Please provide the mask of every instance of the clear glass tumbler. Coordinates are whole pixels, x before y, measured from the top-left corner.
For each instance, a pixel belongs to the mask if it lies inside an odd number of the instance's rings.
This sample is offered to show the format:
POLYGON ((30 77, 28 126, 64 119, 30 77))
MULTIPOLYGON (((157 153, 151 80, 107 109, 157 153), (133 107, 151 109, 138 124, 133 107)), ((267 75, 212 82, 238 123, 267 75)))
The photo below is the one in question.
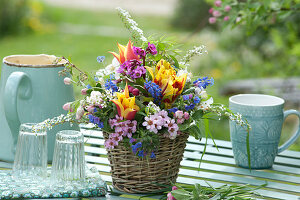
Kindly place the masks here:
POLYGON ((46 130, 43 129, 39 130, 33 131, 33 127, 37 124, 31 123, 24 123, 26 124, 21 124, 19 133, 14 162, 13 169, 13 175, 19 177, 25 177, 30 178, 30 176, 34 176, 47 177, 47 135, 46 130))
POLYGON ((52 181, 80 181, 85 179, 85 169, 84 146, 84 138, 83 134, 77 131, 71 130, 65 130, 57 133, 56 137, 56 141, 55 145, 53 158, 52 165, 51 177, 52 181))

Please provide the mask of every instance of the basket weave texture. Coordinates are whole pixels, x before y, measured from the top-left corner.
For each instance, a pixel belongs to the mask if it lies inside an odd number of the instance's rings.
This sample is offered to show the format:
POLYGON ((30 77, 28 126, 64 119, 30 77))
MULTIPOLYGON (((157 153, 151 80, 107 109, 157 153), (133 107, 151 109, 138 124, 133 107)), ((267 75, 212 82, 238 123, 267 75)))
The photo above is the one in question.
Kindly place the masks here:
MULTIPOLYGON (((161 136, 159 150, 155 152, 156 158, 154 159, 141 159, 132 153, 131 149, 127 149, 121 145, 116 146, 114 149, 108 150, 108 158, 110 163, 112 176, 113 186, 118 190, 130 193, 152 193, 171 185, 171 183, 175 183, 179 170, 180 164, 189 134, 181 134, 173 140, 161 136)), ((104 133, 105 139, 108 139, 108 134, 104 133)))

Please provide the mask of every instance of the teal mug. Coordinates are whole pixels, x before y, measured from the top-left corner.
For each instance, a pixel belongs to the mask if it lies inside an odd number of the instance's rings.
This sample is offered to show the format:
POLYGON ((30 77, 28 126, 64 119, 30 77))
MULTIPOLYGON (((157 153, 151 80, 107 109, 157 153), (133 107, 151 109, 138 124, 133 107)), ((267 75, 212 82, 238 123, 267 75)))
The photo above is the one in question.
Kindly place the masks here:
MULTIPOLYGON (((284 111, 284 100, 278 97, 268 95, 256 94, 239 94, 229 98, 229 108, 235 113, 239 113, 247 120, 251 127, 249 134, 251 166, 252 169, 264 169, 271 168, 277 154, 285 150, 296 141, 300 134, 300 126, 291 138, 281 146, 278 148, 283 123, 287 116, 294 114, 300 119, 300 112, 295 110, 290 110, 284 111)), ((248 168, 248 158, 246 141, 247 133, 246 129, 232 121, 230 121, 230 133, 233 151, 236 164, 241 167, 248 168)))
MULTIPOLYGON (((0 160, 9 161, 13 161, 18 137, 20 124, 25 123, 36 123, 44 121, 48 118, 52 118, 67 113, 62 108, 63 104, 67 102, 74 101, 73 90, 72 85, 65 85, 63 81, 64 77, 58 75, 59 71, 63 70, 66 63, 64 60, 55 64, 56 56, 43 55, 18 55, 8 56, 3 59, 3 64, 1 69, 0 92, 0 138, 0 160)), ((48 159, 51 160, 53 156, 54 145, 55 139, 55 135, 58 131, 66 129, 78 129, 78 126, 70 127, 69 123, 63 125, 59 125, 48 131, 48 159)))

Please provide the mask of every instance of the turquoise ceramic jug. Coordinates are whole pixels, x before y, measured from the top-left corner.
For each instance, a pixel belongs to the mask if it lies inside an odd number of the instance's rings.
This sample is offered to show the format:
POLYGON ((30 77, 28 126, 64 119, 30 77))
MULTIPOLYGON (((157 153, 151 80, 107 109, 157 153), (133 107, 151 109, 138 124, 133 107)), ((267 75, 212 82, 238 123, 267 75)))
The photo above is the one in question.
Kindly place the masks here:
MULTIPOLYGON (((63 104, 74 100, 72 85, 65 85, 63 79, 65 78, 57 74, 64 68, 65 61, 62 61, 57 64, 53 64, 56 58, 55 56, 45 55, 13 55, 13 56, 4 57, 1 71, 0 94, 0 160, 9 161, 13 161, 14 157, 15 149, 19 132, 19 127, 21 123, 34 123, 43 121, 48 118, 52 118, 59 115, 67 113, 62 108, 63 104)), ((58 131, 66 129, 78 129, 78 125, 70 127, 69 123, 68 124, 58 125, 48 132, 48 160, 52 160, 55 140, 55 135, 58 131)))

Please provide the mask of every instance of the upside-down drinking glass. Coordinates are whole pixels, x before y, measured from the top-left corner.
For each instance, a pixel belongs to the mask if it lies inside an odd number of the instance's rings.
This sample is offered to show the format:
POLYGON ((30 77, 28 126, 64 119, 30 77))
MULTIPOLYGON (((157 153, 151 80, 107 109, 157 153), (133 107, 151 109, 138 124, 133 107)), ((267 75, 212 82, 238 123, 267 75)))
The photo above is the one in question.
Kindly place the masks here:
POLYGON ((65 130, 57 133, 53 159, 51 175, 52 181, 77 181, 84 180, 85 176, 85 170, 84 147, 84 139, 83 134, 77 131, 71 130, 65 130))
POLYGON ((33 127, 37 124, 31 123, 24 123, 26 124, 21 124, 19 133, 14 162, 13 169, 13 175, 19 177, 25 177, 36 176, 45 177, 47 174, 47 134, 45 129, 35 130, 33 132, 33 127))

